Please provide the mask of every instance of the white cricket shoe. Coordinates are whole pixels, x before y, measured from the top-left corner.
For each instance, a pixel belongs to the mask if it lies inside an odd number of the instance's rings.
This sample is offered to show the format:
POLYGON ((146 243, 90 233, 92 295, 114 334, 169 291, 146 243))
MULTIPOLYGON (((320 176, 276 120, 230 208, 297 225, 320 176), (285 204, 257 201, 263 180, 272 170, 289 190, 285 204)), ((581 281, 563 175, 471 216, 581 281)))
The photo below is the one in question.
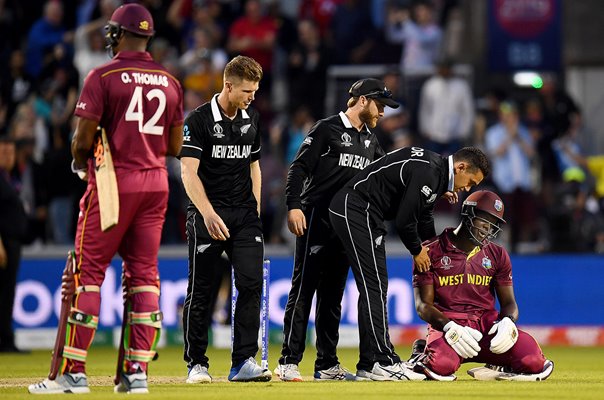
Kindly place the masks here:
POLYGON ((58 376, 55 380, 46 379, 39 383, 35 384, 29 385, 28 390, 30 394, 52 394, 71 393, 78 394, 91 393, 87 383, 87 376, 83 373, 66 373, 58 376))
POLYGON ((360 380, 387 381, 414 380, 425 380, 426 376, 423 374, 414 372, 409 366, 402 362, 391 365, 384 366, 376 362, 371 371, 367 371, 361 370, 357 371, 357 379, 360 380))
POLYGON ((348 371, 347 369, 343 368, 340 364, 336 364, 336 365, 330 368, 322 370, 316 371, 314 374, 314 381, 340 381, 344 380, 348 381, 352 381, 356 380, 356 376, 348 371))
POLYGON ((280 364, 275 368, 274 372, 279 378, 280 380, 284 381, 299 382, 303 381, 302 377, 296 364, 280 364))
POLYGON ((263 382, 270 381, 272 377, 271 371, 258 365, 256 361, 253 357, 249 357, 249 358, 238 365, 238 366, 231 368, 228 378, 229 381, 240 382, 251 382, 249 381, 263 382))
POLYGON ((191 384, 200 383, 211 383, 213 378, 209 375, 208 368, 199 364, 195 364, 192 368, 189 369, 187 378, 185 382, 191 384))
POLYGON ((120 381, 114 388, 115 393, 142 394, 149 394, 147 383, 147 374, 139 368, 133 373, 122 373, 120 377, 120 381))

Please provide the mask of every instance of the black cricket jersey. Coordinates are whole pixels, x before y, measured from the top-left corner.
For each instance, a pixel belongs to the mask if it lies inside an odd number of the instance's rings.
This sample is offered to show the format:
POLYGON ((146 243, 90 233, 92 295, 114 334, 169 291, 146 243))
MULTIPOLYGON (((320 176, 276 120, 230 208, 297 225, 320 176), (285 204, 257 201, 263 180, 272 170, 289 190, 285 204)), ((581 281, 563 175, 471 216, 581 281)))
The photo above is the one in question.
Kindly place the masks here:
POLYGON ((370 165, 346 184, 344 190, 357 196, 370 204, 369 211, 377 216, 382 220, 395 220, 396 229, 402 241, 412 254, 418 254, 421 249, 421 242, 435 236, 433 213, 435 201, 447 191, 452 191, 454 183, 453 156, 443 157, 437 153, 417 147, 408 147, 394 150, 370 165))
POLYGON ((310 205, 327 208, 334 194, 359 172, 376 159, 385 154, 378 142, 377 138, 366 126, 360 132, 352 126, 344 111, 319 121, 310 129, 288 171, 286 190, 286 198, 288 209, 295 209, 310 205))
MULTIPOLYGON (((259 113, 254 109, 238 110, 236 117, 232 120, 223 116, 215 94, 211 101, 200 106, 189 114, 184 122, 183 143, 182 149, 179 157, 191 157, 198 158, 200 162, 197 173, 204 186, 205 192, 213 207, 242 207, 257 208, 257 204, 252 188, 250 163, 260 159, 261 146, 260 142, 259 113)), ((190 200, 188 210, 196 210, 194 205, 190 200)))

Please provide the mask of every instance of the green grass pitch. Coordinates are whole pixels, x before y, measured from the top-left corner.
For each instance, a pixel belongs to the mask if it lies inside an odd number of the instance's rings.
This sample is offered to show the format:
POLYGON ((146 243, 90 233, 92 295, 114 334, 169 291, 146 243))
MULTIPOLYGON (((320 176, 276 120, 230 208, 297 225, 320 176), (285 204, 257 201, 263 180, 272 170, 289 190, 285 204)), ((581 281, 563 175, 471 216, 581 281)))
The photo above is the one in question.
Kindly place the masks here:
MULTIPOLYGON (((309 382, 287 383, 276 380, 266 383, 230 383, 226 379, 230 365, 229 351, 225 350, 210 350, 210 371, 216 382, 203 385, 188 385, 184 383, 186 370, 180 347, 160 348, 160 358, 150 366, 150 393, 145 399, 227 399, 274 400, 321 399, 362 400, 391 398, 440 399, 604 399, 604 347, 548 347, 543 349, 546 356, 555 362, 554 374, 545 382, 477 382, 467 375, 466 370, 479 364, 466 364, 457 372, 458 380, 454 382, 313 382, 311 378, 313 370, 314 348, 307 349, 306 357, 300 365, 302 373, 309 382)), ((27 392, 26 386, 44 378, 48 371, 50 356, 50 351, 35 351, 27 355, 0 355, 0 399, 32 398, 27 392)), ((89 352, 88 373, 91 385, 91 394, 86 398, 103 399, 113 395, 111 382, 115 365, 116 351, 110 347, 93 347, 89 352)), ((353 370, 358 356, 356 349, 340 349, 339 355, 343 365, 353 370)), ((271 370, 275 367, 279 350, 278 346, 271 346, 271 370)), ((399 346, 396 351, 405 358, 409 354, 410 348, 399 346)))

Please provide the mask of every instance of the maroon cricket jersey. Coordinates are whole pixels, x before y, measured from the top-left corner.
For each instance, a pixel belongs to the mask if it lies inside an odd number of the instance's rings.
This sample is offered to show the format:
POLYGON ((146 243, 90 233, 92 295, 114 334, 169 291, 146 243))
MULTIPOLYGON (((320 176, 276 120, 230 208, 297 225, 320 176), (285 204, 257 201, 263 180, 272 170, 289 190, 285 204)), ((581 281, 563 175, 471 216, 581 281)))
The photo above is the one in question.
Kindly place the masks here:
MULTIPOLYGON (((183 98, 181 84, 159 64, 154 61, 149 53, 143 52, 122 51, 117 54, 113 60, 91 71, 86 78, 75 112, 75 116, 97 121, 106 131, 117 176, 134 171, 160 168, 165 169, 165 157, 169 142, 170 128, 183 124, 183 98)), ((89 161, 89 174, 93 180, 93 174, 92 161, 89 161)))
POLYGON ((417 272, 414 267, 413 287, 434 285, 434 306, 442 312, 460 312, 464 313, 481 312, 487 310, 495 310, 495 285, 508 286, 513 284, 510 258, 506 250, 502 247, 492 242, 480 249, 477 247, 472 253, 466 254, 452 245, 448 235, 454 228, 447 228, 439 235, 423 244, 428 247, 432 266, 430 270, 423 273, 417 272))

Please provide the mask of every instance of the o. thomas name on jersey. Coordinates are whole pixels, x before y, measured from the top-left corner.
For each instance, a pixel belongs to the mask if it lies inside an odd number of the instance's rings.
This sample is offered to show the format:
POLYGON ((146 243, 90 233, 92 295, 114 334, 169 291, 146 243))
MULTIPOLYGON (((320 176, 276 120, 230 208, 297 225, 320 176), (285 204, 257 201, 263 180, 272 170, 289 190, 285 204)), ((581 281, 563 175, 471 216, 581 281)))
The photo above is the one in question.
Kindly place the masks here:
POLYGON ((228 159, 241 158, 247 158, 251 153, 251 145, 212 145, 212 158, 224 158, 228 159))
POLYGON ((359 155, 346 153, 341 153, 339 159, 338 166, 350 167, 355 168, 361 170, 365 168, 371 161, 365 157, 359 155))

